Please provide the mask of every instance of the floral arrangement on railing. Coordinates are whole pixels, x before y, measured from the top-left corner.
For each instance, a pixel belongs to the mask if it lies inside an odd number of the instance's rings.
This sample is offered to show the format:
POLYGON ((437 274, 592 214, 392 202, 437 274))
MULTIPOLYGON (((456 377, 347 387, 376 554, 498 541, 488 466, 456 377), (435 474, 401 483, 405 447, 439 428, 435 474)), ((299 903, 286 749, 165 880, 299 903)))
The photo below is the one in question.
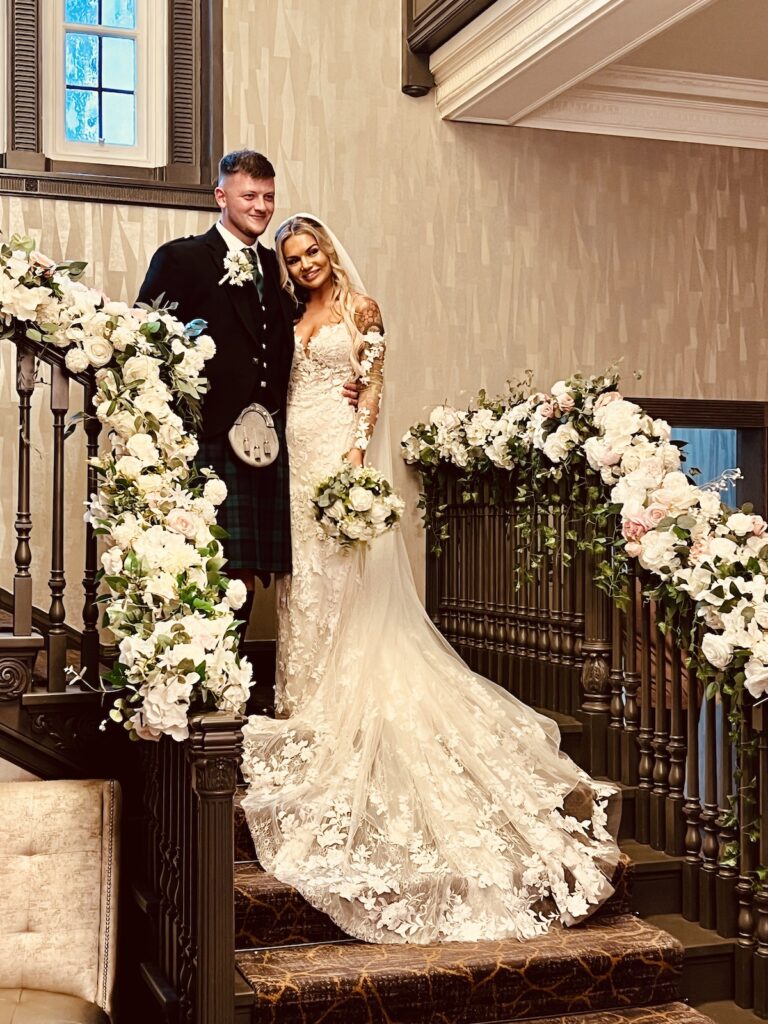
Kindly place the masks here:
MULTIPOLYGON (((501 398, 489 400, 483 392, 467 411, 440 405, 432 411, 428 423, 415 424, 401 440, 403 458, 420 470, 425 487, 421 503, 437 543, 446 536, 440 508, 435 505, 437 477, 442 465, 460 468, 463 500, 477 500, 478 480, 487 475, 507 475, 514 481, 513 500, 530 508, 559 501, 552 482, 566 485, 568 504, 587 520, 586 542, 596 556, 597 582, 620 599, 629 559, 635 559, 656 581, 654 594, 672 614, 692 604, 700 635, 700 666, 712 690, 722 685, 760 697, 768 692, 768 538, 766 521, 747 506, 737 512, 722 504, 718 493, 698 487, 681 469, 681 448, 671 440, 668 423, 648 417, 638 405, 621 397, 616 372, 585 378, 578 374, 554 384, 549 393, 530 392, 530 378, 501 398)), ((554 545, 546 523, 537 526, 529 519, 529 530, 543 530, 543 547, 554 545)))
POLYGON ((105 679, 110 688, 122 691, 109 715, 130 730, 132 738, 157 739, 166 734, 180 741, 188 736, 188 716, 192 704, 240 710, 252 684, 250 663, 238 657, 235 611, 245 602, 245 586, 223 575, 222 532, 216 525, 216 508, 226 497, 226 485, 207 469, 198 474, 192 465, 198 448, 194 433, 206 384, 201 370, 215 352, 214 341, 203 333, 204 321, 183 325, 165 309, 135 308, 113 301, 78 280, 86 265, 79 262, 56 263, 35 250, 32 239, 16 235, 0 246, 0 323, 3 337, 17 335, 64 353, 64 364, 74 375, 95 368, 95 414, 108 432, 111 450, 93 461, 100 479, 98 494, 92 495, 86 516, 107 544, 99 575, 110 592, 97 599, 106 604, 104 621, 119 642, 120 657, 105 679))

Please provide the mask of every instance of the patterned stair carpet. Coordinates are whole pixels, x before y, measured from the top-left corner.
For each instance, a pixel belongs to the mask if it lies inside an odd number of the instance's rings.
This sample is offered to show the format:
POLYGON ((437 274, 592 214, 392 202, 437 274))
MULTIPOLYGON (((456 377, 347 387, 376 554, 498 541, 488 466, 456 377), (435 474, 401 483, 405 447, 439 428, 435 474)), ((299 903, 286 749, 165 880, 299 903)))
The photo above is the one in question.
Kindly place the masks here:
POLYGON ((678 1001, 683 948, 674 938, 629 913, 630 866, 624 857, 617 870, 615 895, 590 921, 575 929, 554 928, 545 936, 523 943, 514 941, 436 944, 429 946, 369 945, 350 939, 292 889, 260 870, 242 812, 236 809, 235 899, 238 967, 256 994, 251 1018, 254 1024, 314 1024, 474 1024, 526 1020, 546 1024, 652 1024, 705 1024, 709 1020, 678 1001))
POLYGON ((658 1006, 630 1008, 625 1010, 614 1010, 572 1015, 536 1018, 531 1024, 626 1024, 675 1024, 712 1024, 711 1019, 703 1015, 684 1003, 677 1002, 658 1006))

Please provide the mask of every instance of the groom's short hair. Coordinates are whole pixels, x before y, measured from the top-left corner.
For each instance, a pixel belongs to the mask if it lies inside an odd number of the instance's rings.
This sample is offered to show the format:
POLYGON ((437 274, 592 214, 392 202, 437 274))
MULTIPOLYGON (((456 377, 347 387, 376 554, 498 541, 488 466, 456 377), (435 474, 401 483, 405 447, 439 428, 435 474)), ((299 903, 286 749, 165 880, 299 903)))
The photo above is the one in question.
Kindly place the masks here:
POLYGON ((275 177, 274 167, 267 157, 260 153, 252 150, 244 149, 238 151, 234 151, 224 155, 219 162, 218 169, 218 184, 221 185, 222 181, 226 176, 241 172, 255 179, 266 179, 275 177))

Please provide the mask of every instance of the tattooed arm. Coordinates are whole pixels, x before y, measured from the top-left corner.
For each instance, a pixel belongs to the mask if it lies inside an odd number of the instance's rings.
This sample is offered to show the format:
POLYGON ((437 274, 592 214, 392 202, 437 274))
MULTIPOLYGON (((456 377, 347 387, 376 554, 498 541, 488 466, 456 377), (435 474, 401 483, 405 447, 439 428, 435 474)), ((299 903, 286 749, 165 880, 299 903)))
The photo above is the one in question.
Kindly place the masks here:
POLYGON ((370 298, 361 296, 355 309, 355 323, 365 341, 365 346, 359 357, 363 372, 360 379, 361 385, 357 406, 354 445, 345 457, 354 465, 363 465, 365 452, 368 446, 379 412, 383 382, 383 367, 385 347, 384 332, 381 314, 377 303, 370 298))

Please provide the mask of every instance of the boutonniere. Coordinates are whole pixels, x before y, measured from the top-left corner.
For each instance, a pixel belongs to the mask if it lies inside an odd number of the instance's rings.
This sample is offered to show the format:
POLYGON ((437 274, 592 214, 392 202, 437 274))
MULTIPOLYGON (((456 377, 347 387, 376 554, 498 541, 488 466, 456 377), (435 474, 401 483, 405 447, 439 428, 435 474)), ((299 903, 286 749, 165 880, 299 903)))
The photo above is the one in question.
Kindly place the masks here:
POLYGON ((219 285, 228 282, 233 285, 241 286, 247 281, 253 281, 253 265, 251 261, 243 250, 229 251, 225 256, 223 261, 224 267, 226 272, 219 281, 219 285))

